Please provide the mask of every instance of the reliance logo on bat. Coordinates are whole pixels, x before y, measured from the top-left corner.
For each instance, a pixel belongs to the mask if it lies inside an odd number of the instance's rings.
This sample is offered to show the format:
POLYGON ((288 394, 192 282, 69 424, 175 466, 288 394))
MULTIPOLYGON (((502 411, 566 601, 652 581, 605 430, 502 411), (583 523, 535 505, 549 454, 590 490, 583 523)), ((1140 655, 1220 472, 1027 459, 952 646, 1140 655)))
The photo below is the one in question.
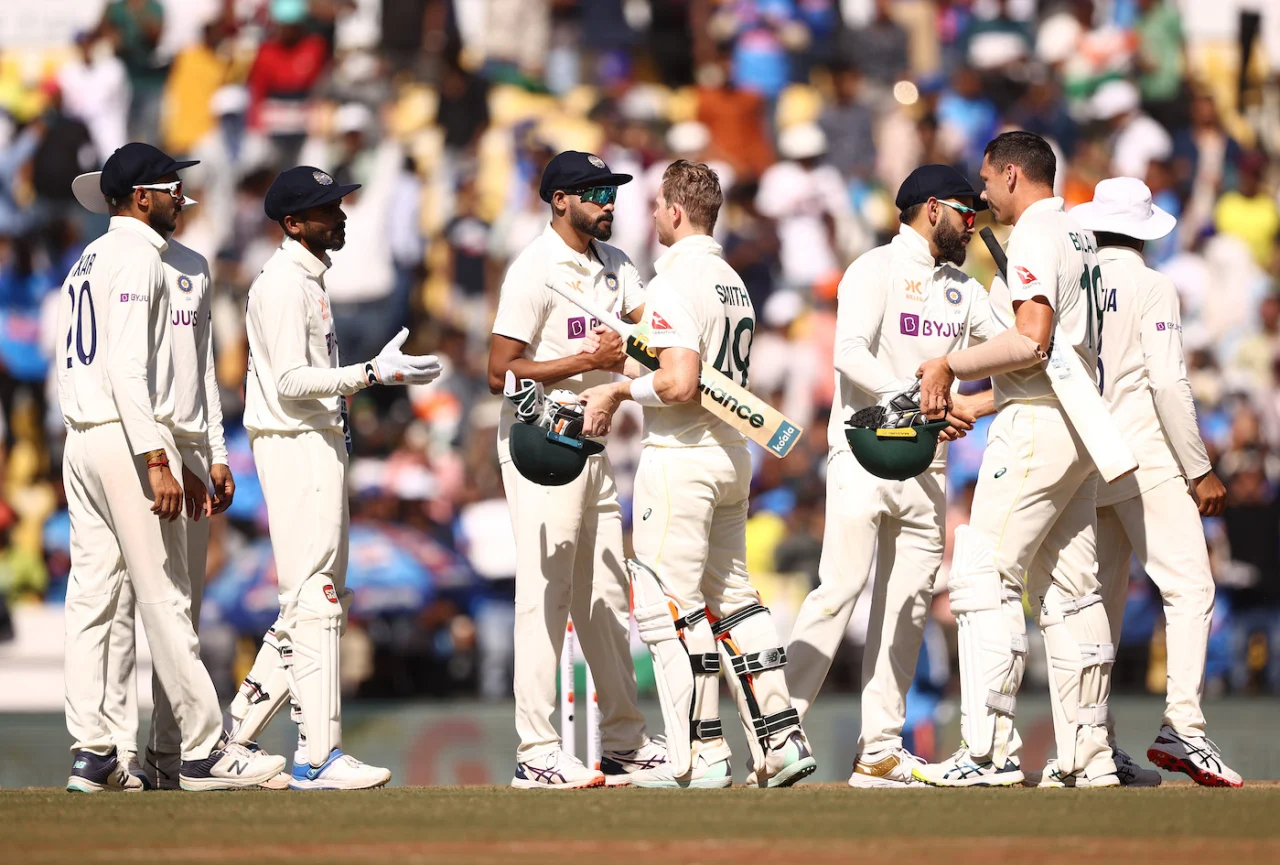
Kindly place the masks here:
POLYGON ((729 410, 741 419, 746 420, 751 427, 758 429, 763 427, 765 422, 763 417, 751 406, 742 402, 739 396, 713 384, 709 384, 705 379, 700 379, 699 387, 702 393, 708 395, 713 401, 729 410))

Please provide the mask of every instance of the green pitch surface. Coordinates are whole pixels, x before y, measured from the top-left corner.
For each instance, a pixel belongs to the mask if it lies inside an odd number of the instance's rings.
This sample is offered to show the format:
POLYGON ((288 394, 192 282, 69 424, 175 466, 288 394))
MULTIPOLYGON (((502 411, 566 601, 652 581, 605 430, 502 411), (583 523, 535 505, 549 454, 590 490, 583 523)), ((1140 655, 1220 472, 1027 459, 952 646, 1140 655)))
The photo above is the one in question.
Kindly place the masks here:
POLYGON ((233 862, 257 865, 340 862, 509 864, 588 862, 624 865, 688 863, 832 863, 887 862, 897 865, 988 865, 992 863, 1158 863, 1162 865, 1280 863, 1280 785, 1258 784, 1238 790, 1212 790, 1173 784, 1150 790, 948 790, 854 791, 842 785, 803 785, 790 790, 660 791, 621 789, 570 792, 516 791, 505 788, 400 788, 354 793, 238 792, 74 795, 50 790, 0 791, 0 861, 9 863, 100 862, 233 862))

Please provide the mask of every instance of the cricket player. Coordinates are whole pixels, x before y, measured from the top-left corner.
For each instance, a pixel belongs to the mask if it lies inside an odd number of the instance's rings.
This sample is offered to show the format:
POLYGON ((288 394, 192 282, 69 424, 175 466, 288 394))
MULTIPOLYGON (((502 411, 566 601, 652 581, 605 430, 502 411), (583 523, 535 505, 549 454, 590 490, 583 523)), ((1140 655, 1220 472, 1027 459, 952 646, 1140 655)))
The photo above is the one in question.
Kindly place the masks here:
POLYGON ((329 252, 344 248, 346 219, 340 200, 360 185, 338 185, 327 172, 306 165, 282 171, 268 190, 263 207, 267 216, 281 224, 287 237, 250 287, 246 320, 250 355, 244 420, 266 502, 281 605, 280 615, 241 692, 254 689, 247 682, 283 682, 287 686, 248 702, 253 718, 235 718, 234 740, 249 743, 282 705, 285 691, 292 696, 299 733, 289 787, 295 790, 372 788, 388 783, 390 771, 365 764, 342 751, 339 643, 353 595, 345 586, 349 536, 349 514, 346 477, 349 445, 345 397, 374 385, 429 384, 442 372, 436 356, 410 356, 400 350, 409 333, 403 329, 370 361, 340 367, 337 335, 323 276, 330 266, 329 252))
POLYGON ((171 311, 162 259, 184 199, 177 172, 195 163, 176 161, 150 145, 132 142, 114 152, 99 175, 78 177, 72 189, 82 204, 111 214, 109 232, 89 245, 67 277, 58 317, 60 353, 56 360, 60 401, 67 428, 63 470, 72 528, 72 568, 66 600, 66 655, 67 723, 74 740, 75 762, 66 788, 73 791, 140 790, 143 783, 119 760, 107 716, 109 659, 112 625, 126 582, 133 592, 151 648, 155 672, 181 731, 178 783, 186 790, 228 789, 255 786, 279 774, 285 761, 232 744, 224 747, 218 697, 200 658, 191 615, 185 527, 180 520, 185 498, 202 506, 207 492, 191 471, 185 469, 186 493, 172 474, 183 458, 175 440, 175 398, 171 311))
MULTIPOLYGON (((1173 281, 1143 264, 1143 243, 1164 237, 1176 228, 1176 218, 1153 204, 1150 190, 1140 179, 1121 177, 1099 182, 1092 201, 1073 208, 1070 215, 1096 236, 1104 291, 1102 304, 1105 326, 1099 361, 1104 400, 1140 464, 1136 472, 1098 488, 1098 574, 1113 640, 1118 643, 1127 593, 1130 555, 1135 552, 1163 597, 1167 648, 1167 704, 1162 726, 1147 756, 1161 768, 1186 773, 1203 786, 1242 786, 1241 776, 1225 764, 1215 744, 1206 737, 1202 700, 1206 655, 1214 603, 1214 585, 1200 517, 1221 515, 1225 504, 1225 489, 1213 471, 1200 435, 1182 350, 1179 300, 1173 281)), ((1138 766, 1126 752, 1115 747, 1114 718, 1108 718, 1108 730, 1121 783, 1132 786, 1154 786, 1160 782, 1160 773, 1138 766)), ((1042 784, 1055 780, 1054 767, 1049 767, 1042 784)))
MULTIPOLYGON (((902 747, 906 694, 913 678, 935 576, 943 557, 946 502, 945 474, 946 444, 940 446, 927 472, 905 481, 882 480, 865 470, 852 455, 844 432, 851 413, 876 405, 910 388, 923 361, 990 337, 990 308, 985 288, 961 271, 978 210, 987 209, 963 174, 944 164, 918 167, 902 184, 896 198, 902 228, 890 243, 864 254, 849 267, 839 287, 836 344, 836 397, 828 429, 827 512, 818 587, 809 594, 798 613, 788 651, 787 684, 802 718, 816 698, 847 628, 855 604, 875 562, 877 571, 863 668, 862 727, 851 787, 893 787, 920 785, 911 774, 919 760, 902 747)), ((995 412, 990 391, 968 397, 953 394, 950 415, 953 436, 969 429, 976 418, 995 412)))
MULTIPOLYGON (((939 786, 1006 785, 1024 780, 1016 755, 1020 744, 1013 727, 1027 644, 1021 598, 1025 583, 1046 644, 1059 770, 1079 787, 1119 785, 1105 726, 1114 648, 1097 578, 1096 511, 1097 471, 1041 362, 1053 341, 1055 351, 1074 351, 1088 375, 1096 371, 1101 325, 1098 302, 1102 280, 1093 236, 1063 212, 1063 202, 1051 191, 1057 164, 1052 150, 1041 137, 1021 131, 1002 134, 987 145, 982 166, 983 196, 997 222, 1014 225, 1008 243, 1008 283, 997 275, 989 296, 996 333, 989 341, 922 364, 921 409, 938 417, 950 408, 952 381, 992 376, 997 407, 974 496, 970 524, 957 528, 949 584, 950 605, 957 618, 962 695, 962 747, 945 762, 913 768, 915 778, 939 786)), ((1097 401, 1093 381, 1083 383, 1097 401)))
MULTIPOLYGON (((646 736, 643 716, 636 707, 636 682, 629 644, 630 598, 624 563, 620 504, 607 453, 594 454, 571 484, 542 486, 522 476, 512 463, 509 440, 516 409, 509 400, 504 402, 498 435, 498 453, 518 550, 515 609, 515 723, 519 739, 513 788, 568 789, 626 784, 631 772, 661 763, 664 751, 646 736), (601 768, 587 767, 565 751, 551 719, 556 706, 558 661, 570 613, 586 660, 593 671, 601 710, 601 768)), ((631 181, 631 175, 613 173, 598 155, 566 150, 553 158, 543 172, 539 196, 552 207, 550 225, 511 263, 502 285, 489 354, 489 385, 494 394, 503 392, 508 371, 516 378, 579 393, 623 370, 623 345, 616 333, 587 319, 576 306, 548 287, 553 282, 580 291, 618 315, 636 322, 643 313, 645 293, 637 270, 625 253, 605 243, 611 235, 617 186, 631 181)))
MULTIPOLYGON (((211 322, 212 285, 207 260, 201 255, 168 236, 168 246, 161 255, 171 313, 175 405, 174 436, 184 468, 200 482, 192 490, 181 518, 187 541, 187 581, 179 587, 190 592, 191 622, 198 632, 210 529, 210 516, 226 511, 234 498, 235 482, 229 467, 223 433, 221 405, 215 371, 211 322), (202 501, 201 492, 207 488, 209 493, 202 501)), ((135 674, 135 604, 131 588, 125 582, 113 623, 107 676, 108 696, 104 709, 122 762, 128 753, 130 772, 142 778, 145 786, 158 789, 179 788, 179 733, 172 709, 158 679, 153 676, 154 705, 144 768, 136 760, 138 719, 135 674)), ((263 786, 287 787, 287 775, 281 773, 263 786)), ((192 198, 184 197, 183 209, 197 203, 192 198)))
POLYGON ((789 787, 817 768, 782 672, 788 660, 769 612, 750 583, 745 565, 747 520, 752 470, 745 435, 702 409, 698 402, 701 365, 709 362, 737 383, 747 384, 756 314, 742 280, 723 260, 721 246, 710 237, 723 199, 718 177, 708 166, 678 159, 665 170, 654 214, 659 241, 669 249, 656 263, 647 308, 659 369, 631 380, 601 385, 584 392, 587 433, 603 435, 620 403, 630 398, 643 407, 645 431, 634 496, 632 581, 639 632, 653 654, 666 723, 668 763, 631 775, 633 785, 645 787, 726 787, 732 784, 730 757, 718 712, 718 674, 723 667, 736 699, 752 753, 752 771, 759 786, 789 787))

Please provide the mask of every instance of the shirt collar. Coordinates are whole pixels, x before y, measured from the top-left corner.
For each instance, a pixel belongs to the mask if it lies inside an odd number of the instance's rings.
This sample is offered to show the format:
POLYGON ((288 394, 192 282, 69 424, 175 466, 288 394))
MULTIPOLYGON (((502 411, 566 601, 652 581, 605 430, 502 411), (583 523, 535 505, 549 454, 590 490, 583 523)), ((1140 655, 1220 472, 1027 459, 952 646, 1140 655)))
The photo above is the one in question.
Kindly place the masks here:
POLYGON ((1054 196, 1034 202, 1025 209, 1020 220, 1030 214, 1055 211, 1060 212, 1064 212, 1064 200, 1060 197, 1054 196))
POLYGON ((594 266, 602 266, 596 259, 589 245, 588 253, 580 253, 570 247, 556 231, 549 222, 544 229, 542 237, 549 247, 552 264, 569 263, 588 269, 594 266))
POLYGON ((114 216, 110 218, 108 231, 122 230, 136 232, 160 252, 164 252, 168 246, 167 241, 158 233, 143 221, 133 217, 123 216, 114 216))
POLYGON ((1099 247, 1097 254, 1100 261, 1108 261, 1131 260, 1136 262, 1145 266, 1145 260, 1139 251, 1126 247, 1114 246, 1099 247))
POLYGON ((687 254, 701 254, 719 256, 723 253, 721 245, 708 235, 694 234, 686 237, 671 245, 666 252, 654 262, 655 272, 661 272, 671 266, 675 258, 687 254))
POLYGON ((934 257, 930 251, 929 242, 918 232, 906 224, 901 224, 898 235, 894 238, 893 243, 910 258, 916 262, 933 268, 937 266, 934 257))
POLYGON ((299 242, 291 237, 286 237, 282 244, 281 248, 310 275, 318 279, 328 270, 331 265, 330 257, 326 254, 318 258, 299 242))

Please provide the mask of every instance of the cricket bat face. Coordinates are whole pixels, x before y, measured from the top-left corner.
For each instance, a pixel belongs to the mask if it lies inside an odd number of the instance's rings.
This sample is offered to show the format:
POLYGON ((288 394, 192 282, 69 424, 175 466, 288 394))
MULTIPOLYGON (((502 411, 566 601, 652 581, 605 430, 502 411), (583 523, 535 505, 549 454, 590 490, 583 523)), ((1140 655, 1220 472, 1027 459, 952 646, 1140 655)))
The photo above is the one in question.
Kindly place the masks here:
MULTIPOLYGON (((802 428, 790 422, 785 416, 713 367, 704 362, 700 370, 699 395, 701 407, 734 428, 778 458, 785 457, 804 433, 802 428)), ((649 325, 645 323, 635 327, 627 339, 627 354, 650 369, 658 369, 657 355, 649 346, 649 325)))

